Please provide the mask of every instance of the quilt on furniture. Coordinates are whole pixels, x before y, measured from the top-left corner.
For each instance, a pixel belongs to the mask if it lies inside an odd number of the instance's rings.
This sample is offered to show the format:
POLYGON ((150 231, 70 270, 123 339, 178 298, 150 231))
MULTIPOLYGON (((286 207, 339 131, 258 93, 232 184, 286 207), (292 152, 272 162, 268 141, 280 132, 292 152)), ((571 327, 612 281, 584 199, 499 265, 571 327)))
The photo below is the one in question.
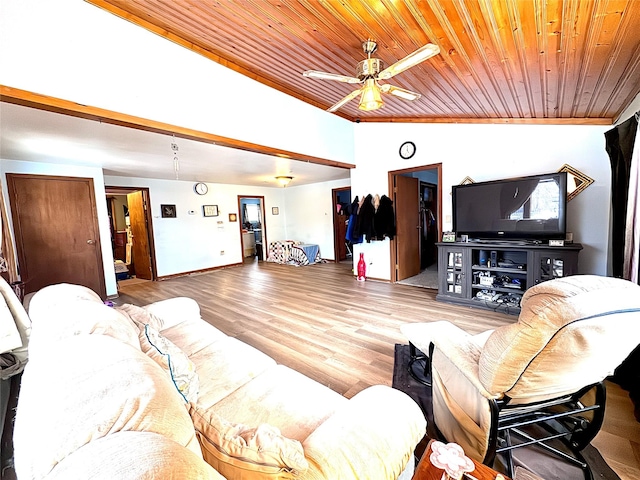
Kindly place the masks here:
POLYGON ((302 266, 321 262, 320 250, 318 245, 314 244, 303 244, 298 241, 286 240, 288 241, 282 241, 270 242, 269 247, 269 254, 267 260, 269 262, 291 265, 302 266))

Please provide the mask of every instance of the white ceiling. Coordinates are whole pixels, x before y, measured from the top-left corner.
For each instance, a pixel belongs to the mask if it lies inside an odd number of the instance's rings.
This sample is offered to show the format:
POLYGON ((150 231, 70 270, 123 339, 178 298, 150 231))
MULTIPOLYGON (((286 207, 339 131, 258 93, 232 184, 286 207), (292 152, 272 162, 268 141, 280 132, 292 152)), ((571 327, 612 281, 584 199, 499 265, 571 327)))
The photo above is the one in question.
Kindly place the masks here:
POLYGON ((174 155, 171 144, 175 142, 178 146, 177 158, 179 166, 178 179, 186 181, 200 181, 214 183, 277 187, 275 175, 293 176, 292 186, 349 178, 350 172, 346 169, 293 160, 144 131, 3 102, 0 102, 0 158, 5 159, 103 168, 104 175, 175 180, 174 155))

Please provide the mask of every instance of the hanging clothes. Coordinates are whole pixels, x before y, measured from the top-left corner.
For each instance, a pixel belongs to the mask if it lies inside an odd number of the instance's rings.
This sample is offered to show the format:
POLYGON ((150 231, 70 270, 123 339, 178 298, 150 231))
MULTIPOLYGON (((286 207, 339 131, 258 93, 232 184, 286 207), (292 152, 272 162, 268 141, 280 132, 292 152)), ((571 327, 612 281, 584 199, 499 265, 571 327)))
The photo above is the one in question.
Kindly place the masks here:
POLYGON ((371 194, 368 194, 365 198, 361 205, 358 215, 355 231, 355 236, 365 237, 368 244, 375 236, 374 221, 375 209, 373 203, 373 198, 371 194))
POLYGON ((384 195, 379 200, 379 205, 375 212, 374 219, 375 240, 382 240, 386 237, 393 239, 396 233, 395 218, 393 207, 393 201, 388 196, 384 195))
POLYGON ((361 235, 356 235, 355 231, 357 223, 359 207, 359 200, 358 196, 356 196, 350 207, 351 212, 348 223, 345 237, 347 241, 351 242, 353 244, 358 244, 363 242, 363 239, 361 235))

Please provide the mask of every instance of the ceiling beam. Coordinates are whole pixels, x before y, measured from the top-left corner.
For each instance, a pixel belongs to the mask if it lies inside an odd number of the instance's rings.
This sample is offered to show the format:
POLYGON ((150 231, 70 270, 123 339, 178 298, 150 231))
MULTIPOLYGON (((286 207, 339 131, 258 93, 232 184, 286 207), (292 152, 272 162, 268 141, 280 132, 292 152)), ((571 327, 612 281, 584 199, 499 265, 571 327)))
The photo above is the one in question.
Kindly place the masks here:
POLYGON ((183 138, 225 147, 316 164, 348 169, 355 168, 355 165, 270 147, 221 136, 193 129, 178 126, 104 109, 80 104, 65 100, 11 87, 0 85, 0 101, 96 121, 161 134, 172 135, 179 138, 183 138))

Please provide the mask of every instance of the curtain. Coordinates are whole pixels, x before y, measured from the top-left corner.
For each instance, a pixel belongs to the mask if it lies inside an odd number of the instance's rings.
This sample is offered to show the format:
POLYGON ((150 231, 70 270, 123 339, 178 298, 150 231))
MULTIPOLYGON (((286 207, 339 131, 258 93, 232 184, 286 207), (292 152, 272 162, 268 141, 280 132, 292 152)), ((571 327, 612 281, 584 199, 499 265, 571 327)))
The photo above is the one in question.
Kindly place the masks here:
POLYGON ((605 132, 606 150, 609 156, 612 170, 612 195, 611 199, 612 215, 611 249, 612 263, 612 273, 614 277, 624 278, 626 225, 627 221, 627 208, 629 196, 629 185, 631 173, 632 154, 638 129, 638 120, 636 115, 610 130, 605 132))
MULTIPOLYGON (((638 278, 640 235, 640 208, 638 202, 640 198, 638 191, 640 176, 640 148, 635 148, 632 152, 627 205, 625 232, 624 257, 624 267, 623 278, 638 284, 638 278)), ((640 126, 636 126, 635 144, 640 145, 638 142, 638 136, 640 126)))
MULTIPOLYGON (((606 143, 606 150, 610 157, 612 172, 612 258, 613 276, 627 279, 638 283, 638 251, 640 244, 640 212, 638 186, 640 174, 640 148, 633 148, 638 141, 638 112, 634 116, 605 133, 606 143)), ((615 371, 612 379, 628 391, 631 399, 634 403, 636 419, 640 422, 640 344, 615 371)))

